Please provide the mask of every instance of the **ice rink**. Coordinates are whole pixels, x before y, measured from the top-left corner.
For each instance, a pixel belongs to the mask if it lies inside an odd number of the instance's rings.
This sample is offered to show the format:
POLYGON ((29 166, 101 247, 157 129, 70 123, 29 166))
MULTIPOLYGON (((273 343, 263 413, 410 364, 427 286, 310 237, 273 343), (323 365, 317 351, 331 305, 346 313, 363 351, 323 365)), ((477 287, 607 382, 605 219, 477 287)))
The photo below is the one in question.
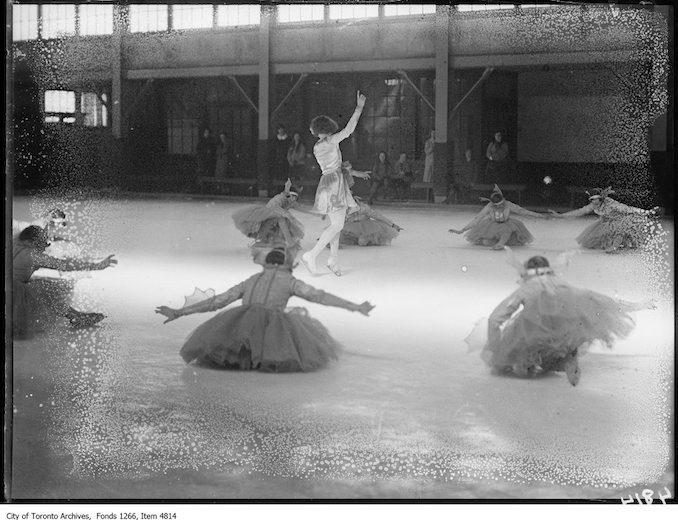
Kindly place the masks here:
MULTIPOLYGON (((153 309, 160 305, 179 307, 195 287, 222 292, 259 270, 248 255, 248 240, 235 229, 230 215, 252 201, 104 198, 94 201, 15 198, 14 217, 26 221, 52 204, 63 206, 72 222, 68 234, 85 255, 99 258, 114 252, 120 263, 115 268, 77 276, 75 300, 78 309, 102 311, 109 317, 96 328, 74 332, 65 323, 31 340, 14 342, 12 496, 23 499, 246 499, 269 498, 388 499, 479 499, 618 498, 645 488, 661 491, 674 487, 672 451, 674 352, 673 223, 664 219, 665 242, 649 250, 608 255, 588 250, 576 257, 564 277, 573 284, 631 301, 655 299, 659 308, 636 313, 637 329, 611 351, 595 348, 581 359, 582 379, 577 387, 571 387, 562 372, 532 379, 494 376, 463 341, 474 325, 516 288, 517 272, 505 262, 505 253, 472 246, 446 230, 466 224, 481 206, 374 206, 405 229, 390 247, 344 248, 339 255, 345 275, 339 279, 324 269, 325 255, 318 260, 324 274, 314 278, 300 265, 294 276, 355 303, 368 300, 376 306, 370 317, 295 299, 289 305, 306 307, 346 347, 337 362, 315 373, 274 374, 209 370, 186 366, 177 353, 189 332, 214 314, 193 315, 164 325, 153 309)), ((538 253, 553 259, 559 252, 578 247, 574 239, 590 220, 524 220, 536 240, 531 247, 515 249, 521 260, 538 253)), ((307 229, 303 248, 310 247, 326 224, 317 217, 296 213, 307 229)))

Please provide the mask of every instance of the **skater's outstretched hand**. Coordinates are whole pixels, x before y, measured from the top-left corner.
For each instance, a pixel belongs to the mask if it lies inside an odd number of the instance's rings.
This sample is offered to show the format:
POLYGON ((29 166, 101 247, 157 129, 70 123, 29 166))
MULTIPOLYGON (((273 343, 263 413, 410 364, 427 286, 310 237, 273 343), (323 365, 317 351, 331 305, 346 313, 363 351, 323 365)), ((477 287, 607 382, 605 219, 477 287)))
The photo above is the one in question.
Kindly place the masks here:
POLYGON ((366 301, 361 304, 357 306, 355 310, 368 317, 370 312, 375 306, 366 301))
POLYGON ((178 318, 182 316, 179 310, 170 308, 166 306, 160 306, 155 309, 155 313, 160 314, 168 318, 168 319, 163 322, 165 324, 178 318))
POLYGON ((370 172, 368 171, 351 171, 351 175, 354 177, 366 180, 370 180, 370 172))
POLYGON ((360 91, 357 91, 357 100, 356 104, 358 108, 362 109, 364 107, 366 100, 366 96, 360 93, 360 91))
POLYGON ((396 224, 393 225, 394 229, 399 232, 404 230, 404 229, 396 224))
POLYGON ((552 217, 561 218, 562 216, 561 214, 553 210, 549 209, 548 211, 549 213, 552 217))
POLYGON ((461 230, 453 229, 449 229, 448 232, 455 234, 461 234, 464 232, 461 230))
POLYGON ((117 259, 114 259, 114 254, 111 254, 103 260, 102 261, 95 264, 95 269, 100 270, 106 269, 108 267, 113 265, 117 265, 118 262, 117 259))

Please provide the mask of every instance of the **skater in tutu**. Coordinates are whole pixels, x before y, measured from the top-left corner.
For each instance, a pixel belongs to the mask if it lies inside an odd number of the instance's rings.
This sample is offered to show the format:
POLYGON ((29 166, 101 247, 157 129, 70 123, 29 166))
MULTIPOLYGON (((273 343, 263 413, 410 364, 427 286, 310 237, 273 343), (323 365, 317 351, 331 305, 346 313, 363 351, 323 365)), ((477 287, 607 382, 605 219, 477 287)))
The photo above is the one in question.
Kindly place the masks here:
POLYGON ((354 182, 353 177, 365 179, 369 179, 368 173, 342 169, 342 156, 339 144, 355 130, 367 98, 358 91, 356 109, 344 129, 339 132, 337 123, 327 116, 322 115, 313 119, 310 126, 311 133, 318 138, 313 150, 322 173, 317 189, 315 198, 314 211, 329 218, 330 226, 324 230, 314 248, 302 255, 301 260, 312 274, 316 274, 316 259, 329 242, 330 254, 327 264, 328 268, 338 277, 342 274, 338 264, 339 237, 345 223, 346 214, 357 209, 357 204, 351 194, 350 189, 354 182))
POLYGON ((578 217, 593 213, 600 216, 595 222, 586 227, 576 239, 581 247, 589 249, 603 249, 607 253, 613 253, 622 248, 636 248, 643 244, 650 235, 653 225, 653 217, 657 216, 659 208, 655 207, 651 210, 646 210, 626 205, 611 198, 609 194, 615 192, 609 187, 604 189, 595 188, 588 192, 589 198, 589 204, 579 209, 560 214, 554 211, 549 210, 554 217, 563 218, 578 217))
POLYGON ((347 215, 345 224, 340 236, 340 244, 345 245, 374 246, 390 245, 392 240, 396 237, 403 228, 394 223, 380 213, 372 209, 369 205, 362 202, 359 197, 354 197, 358 205, 357 210, 347 215))
MULTIPOLYGON (((466 341, 472 349, 483 346, 481 357, 496 373, 511 372, 519 376, 534 376, 539 368, 542 372, 564 371, 573 387, 578 383, 580 376, 578 356, 584 353, 592 342, 599 341, 611 349, 615 340, 627 337, 634 327, 631 311, 655 308, 652 302, 636 304, 612 298, 590 290, 573 287, 560 278, 544 257, 534 256, 524 263, 516 259, 510 248, 506 248, 509 255, 509 262, 517 268, 521 277, 520 286, 516 291, 498 305, 492 313, 485 327, 480 323, 466 341)), ((554 266, 565 266, 572 252, 560 256, 554 266)))
POLYGON ((62 280, 32 279, 33 274, 37 269, 44 268, 65 271, 100 270, 116 264, 117 260, 111 255, 99 262, 90 262, 74 259, 60 259, 44 254, 45 249, 50 245, 42 228, 38 226, 30 226, 21 232, 13 245, 13 325, 15 337, 26 337, 38 329, 36 322, 42 314, 52 315, 45 319, 50 319, 54 316, 65 316, 74 327, 91 326, 106 317, 99 313, 83 313, 70 306, 71 287, 62 280))
POLYGON ((270 199, 267 204, 263 206, 259 205, 249 206, 237 211, 233 215, 233 219, 236 226, 246 236, 256 240, 252 245, 252 254, 257 257, 257 251, 262 248, 282 247, 287 249, 292 262, 301 247, 300 242, 304 235, 304 228, 302 223, 291 214, 290 209, 299 209, 298 198, 303 188, 293 187, 289 178, 285 185, 284 191, 270 199))
POLYGON ((174 309, 164 306, 157 307, 156 312, 168 318, 165 323, 186 315, 202 312, 211 312, 225 307, 239 299, 244 300, 242 305, 221 312, 201 325, 190 334, 179 353, 188 364, 195 360, 199 363, 220 368, 277 372, 311 371, 319 368, 336 357, 340 346, 320 322, 310 317, 304 308, 285 308, 292 295, 324 305, 340 307, 350 311, 357 311, 367 316, 374 307, 368 302, 356 304, 312 287, 294 278, 284 250, 275 249, 266 254, 263 270, 225 292, 217 295, 195 303, 190 303, 189 298, 182 309, 174 309))
POLYGON ((533 241, 533 237, 522 222, 511 215, 516 214, 540 218, 550 218, 546 215, 527 210, 518 205, 504 199, 503 194, 496 184, 494 190, 489 199, 483 197, 481 200, 488 201, 486 205, 475 218, 460 230, 450 229, 450 233, 462 234, 468 231, 465 237, 467 241, 477 245, 488 246, 495 250, 502 250, 505 245, 518 246, 527 245, 533 241))

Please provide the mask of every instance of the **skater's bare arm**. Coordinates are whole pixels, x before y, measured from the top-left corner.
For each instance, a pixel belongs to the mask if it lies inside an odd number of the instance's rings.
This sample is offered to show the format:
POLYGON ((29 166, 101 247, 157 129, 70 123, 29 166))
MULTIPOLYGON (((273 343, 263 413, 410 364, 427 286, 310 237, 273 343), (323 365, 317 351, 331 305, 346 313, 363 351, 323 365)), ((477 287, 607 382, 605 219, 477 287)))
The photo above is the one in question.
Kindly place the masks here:
POLYGON ((59 270, 60 271, 79 271, 102 270, 110 266, 119 263, 112 257, 115 255, 110 255, 100 262, 90 262, 83 260, 72 258, 60 259, 41 253, 37 253, 33 255, 37 267, 59 270))
POLYGON ((341 142, 352 134, 356 127, 365 103, 366 97, 358 91, 357 96, 357 102, 356 109, 346 125, 343 129, 331 135, 327 139, 327 141, 335 144, 341 142))
POLYGON ((567 212, 563 213, 558 213, 552 210, 549 210, 549 213, 553 216, 561 218, 578 217, 586 215, 592 213, 594 210, 592 203, 581 208, 567 212))
POLYGON ((500 329, 502 324, 509 320, 522 304, 523 299, 521 291, 519 289, 503 301, 497 306, 488 319, 488 342, 492 344, 498 342, 501 334, 500 329))
POLYGON ((509 202, 509 206, 512 212, 522 215, 529 216, 536 218, 548 218, 548 215, 543 214, 531 211, 524 208, 514 203, 509 202))
POLYGON ((353 312, 357 311, 367 316, 374 307, 367 301, 360 304, 356 304, 344 299, 313 287, 299 280, 295 280, 293 288, 293 294, 299 297, 322 305, 339 307, 353 312))
POLYGON ((155 312, 168 318, 164 323, 175 320, 180 317, 197 313, 210 312, 223 308, 243 297, 245 284, 244 282, 231 288, 225 292, 197 303, 177 309, 172 308, 165 306, 160 306, 155 309, 155 312))
POLYGON ((490 204, 488 204, 465 226, 461 230, 451 229, 448 231, 452 233, 462 234, 469 230, 479 222, 487 215, 489 214, 490 210, 490 204))

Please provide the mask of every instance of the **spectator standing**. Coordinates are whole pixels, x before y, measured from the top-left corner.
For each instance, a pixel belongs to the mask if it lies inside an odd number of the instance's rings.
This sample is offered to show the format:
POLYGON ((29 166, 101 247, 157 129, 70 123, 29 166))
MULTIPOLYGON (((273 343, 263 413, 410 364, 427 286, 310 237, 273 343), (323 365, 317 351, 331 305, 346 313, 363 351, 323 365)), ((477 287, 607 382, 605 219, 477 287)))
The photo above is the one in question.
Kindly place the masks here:
POLYGON ((503 137, 501 132, 497 131, 494 135, 494 139, 488 146, 486 152, 486 157, 488 161, 487 165, 485 182, 494 183, 506 182, 506 175, 508 168, 508 160, 509 148, 507 143, 503 141, 503 137))
POLYGON ((201 136, 197 144, 196 151, 198 162, 198 170, 200 175, 204 176, 213 177, 215 173, 216 157, 216 143, 209 128, 204 128, 201 136))

